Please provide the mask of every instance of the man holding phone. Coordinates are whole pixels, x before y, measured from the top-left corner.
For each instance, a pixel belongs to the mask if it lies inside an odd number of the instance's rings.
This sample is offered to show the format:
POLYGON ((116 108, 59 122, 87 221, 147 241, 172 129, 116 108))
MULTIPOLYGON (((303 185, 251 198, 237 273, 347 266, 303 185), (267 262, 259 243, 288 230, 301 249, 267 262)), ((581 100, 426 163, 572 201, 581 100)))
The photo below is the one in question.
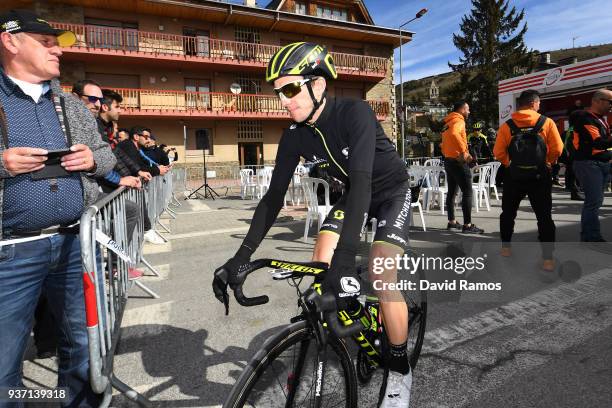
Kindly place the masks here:
MULTIPOLYGON (((62 91, 58 81, 61 47, 70 47, 76 40, 75 33, 56 29, 30 11, 12 10, 0 15, 0 224, 2 235, 0 242, 0 361, 0 388, 14 388, 22 385, 22 361, 31 328, 32 318, 40 294, 44 292, 60 329, 58 385, 66 389, 68 397, 63 406, 95 407, 101 400, 91 389, 88 376, 89 361, 84 302, 78 221, 84 209, 98 198, 98 186, 93 177, 105 176, 113 167, 116 161, 109 147, 99 136, 95 120, 80 100, 62 91)), ((20 406, 0 400, 0 408, 20 406)))

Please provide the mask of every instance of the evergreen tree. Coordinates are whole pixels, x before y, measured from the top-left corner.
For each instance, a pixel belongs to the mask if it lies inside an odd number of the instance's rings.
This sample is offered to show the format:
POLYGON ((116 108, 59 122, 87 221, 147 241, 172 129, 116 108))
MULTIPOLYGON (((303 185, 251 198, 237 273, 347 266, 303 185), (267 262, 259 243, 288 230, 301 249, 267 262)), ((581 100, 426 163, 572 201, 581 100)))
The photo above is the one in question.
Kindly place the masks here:
POLYGON ((458 64, 448 63, 453 70, 460 73, 460 80, 453 89, 449 90, 449 95, 457 99, 466 99, 471 103, 472 119, 485 121, 489 125, 496 126, 498 117, 498 81, 511 77, 521 68, 531 69, 533 64, 533 53, 527 49, 524 43, 524 36, 527 30, 527 23, 521 25, 524 15, 524 8, 519 13, 514 6, 510 8, 508 0, 472 0, 472 8, 470 14, 463 17, 460 26, 461 34, 453 34, 453 43, 463 54, 458 64))

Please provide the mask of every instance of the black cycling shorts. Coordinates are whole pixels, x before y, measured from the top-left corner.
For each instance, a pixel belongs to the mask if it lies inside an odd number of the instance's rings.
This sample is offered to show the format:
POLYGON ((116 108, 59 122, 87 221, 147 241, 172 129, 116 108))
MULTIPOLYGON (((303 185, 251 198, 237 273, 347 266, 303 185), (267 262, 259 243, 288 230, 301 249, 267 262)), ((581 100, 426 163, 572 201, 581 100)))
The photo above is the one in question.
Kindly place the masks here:
MULTIPOLYGON (((377 218, 377 227, 373 243, 382 242, 394 245, 405 251, 408 250, 411 203, 411 190, 409 187, 409 179, 399 184, 398 188, 393 188, 377 193, 377 197, 373 197, 370 206, 368 219, 377 218)), ((340 234, 342 230, 345 210, 346 206, 347 193, 345 193, 332 208, 322 225, 320 232, 328 233, 331 232, 340 234)), ((366 226, 361 229, 363 235, 366 226)))

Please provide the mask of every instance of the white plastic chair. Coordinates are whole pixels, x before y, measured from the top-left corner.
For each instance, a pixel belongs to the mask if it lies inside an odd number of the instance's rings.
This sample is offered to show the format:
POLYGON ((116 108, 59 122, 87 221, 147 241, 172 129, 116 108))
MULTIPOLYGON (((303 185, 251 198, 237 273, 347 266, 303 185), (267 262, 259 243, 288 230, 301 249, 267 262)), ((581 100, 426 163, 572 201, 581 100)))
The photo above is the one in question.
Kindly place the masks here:
POLYGON ((311 225, 314 218, 316 218, 318 223, 317 233, 319 231, 325 218, 331 209, 329 198, 329 184, 325 180, 316 178, 304 177, 301 180, 301 186, 303 190, 305 202, 307 209, 307 213, 304 234, 304 242, 307 242, 308 234, 311 225), (318 203, 317 192, 319 185, 323 186, 325 191, 324 195, 325 205, 319 205, 318 203))
POLYGON ((273 169, 272 167, 264 167, 257 172, 256 178, 257 182, 256 184, 257 198, 260 200, 267 191, 269 187, 272 175, 273 169))
MULTIPOLYGON (((408 171, 410 179, 410 186, 413 187, 418 186, 422 186, 426 175, 426 171, 420 166, 411 166, 408 171)), ((426 226, 422 207, 420 201, 421 190, 420 188, 417 197, 411 197, 411 225, 414 225, 414 208, 418 209, 422 224, 423 231, 426 232, 426 226)))
POLYGON ((472 183, 473 195, 473 200, 476 207, 476 212, 479 212, 479 206, 482 206, 482 199, 483 197, 486 205, 487 211, 490 211, 489 194, 489 187, 491 171, 492 167, 488 165, 480 165, 473 168, 472 174, 478 177, 478 181, 472 183))
POLYGON ((252 198, 255 198, 257 188, 257 184, 253 180, 253 169, 241 169, 240 174, 241 198, 244 199, 250 194, 252 198))
POLYGON ((300 205, 302 196, 301 177, 298 173, 294 173, 291 180, 284 198, 284 206, 285 208, 289 200, 293 206, 300 205))
POLYGON ((497 173, 501 165, 501 162, 497 161, 493 161, 486 164, 487 165, 491 166, 491 170, 489 178, 489 195, 491 190, 492 189, 495 195, 495 200, 499 202, 498 189, 497 191, 496 181, 497 173))
POLYGON ((435 196, 438 200, 439 206, 443 215, 445 212, 444 207, 446 194, 449 192, 446 183, 448 179, 444 168, 440 166, 434 166, 425 169, 425 175, 423 191, 423 205, 428 213, 435 196))

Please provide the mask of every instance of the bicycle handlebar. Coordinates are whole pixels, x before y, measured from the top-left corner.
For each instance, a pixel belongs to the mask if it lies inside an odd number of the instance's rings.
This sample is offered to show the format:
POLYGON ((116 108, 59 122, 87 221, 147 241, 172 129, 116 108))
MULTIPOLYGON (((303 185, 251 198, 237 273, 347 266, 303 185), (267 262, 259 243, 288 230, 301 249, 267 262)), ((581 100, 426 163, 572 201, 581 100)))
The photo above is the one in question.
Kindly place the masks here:
POLYGON ((240 283, 237 286, 233 287, 234 295, 236 300, 240 305, 248 307, 255 306, 267 303, 269 301, 269 297, 266 295, 252 297, 248 297, 244 295, 242 288, 247 276, 254 271, 266 266, 270 260, 264 259, 260 259, 249 263, 249 265, 247 269, 237 274, 237 278, 240 283))
MULTIPOLYGON (((331 293, 320 295, 314 291, 307 296, 306 301, 312 303, 316 306, 317 310, 323 313, 325 321, 328 325, 329 329, 337 336, 341 338, 353 336, 360 332, 362 328, 358 321, 346 326, 340 324, 337 317, 337 307, 335 298, 331 293)), ((237 274, 237 281, 239 282, 232 287, 236 301, 241 305, 246 307, 255 306, 267 303, 270 299, 267 295, 248 297, 244 295, 242 287, 248 275, 259 269, 270 265, 271 259, 259 259, 249 263, 247 267, 241 272, 237 274)), ((312 264, 320 267, 321 263, 314 263, 312 264)))
POLYGON ((330 330, 339 338, 350 337, 359 333, 362 329, 361 324, 356 321, 347 326, 341 325, 336 314, 337 308, 335 297, 331 294, 318 295, 314 290, 311 294, 309 294, 306 300, 315 304, 318 310, 324 314, 324 318, 330 330))

